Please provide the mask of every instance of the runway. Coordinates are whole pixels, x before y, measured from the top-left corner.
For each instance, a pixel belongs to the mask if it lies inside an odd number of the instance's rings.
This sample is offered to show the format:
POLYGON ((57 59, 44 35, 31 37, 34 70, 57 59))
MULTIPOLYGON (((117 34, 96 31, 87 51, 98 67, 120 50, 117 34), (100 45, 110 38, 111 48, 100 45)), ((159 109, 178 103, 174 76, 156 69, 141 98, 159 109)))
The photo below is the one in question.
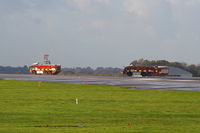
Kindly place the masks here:
POLYGON ((79 84, 83 84, 100 85, 104 85, 123 86, 128 87, 131 89, 136 89, 155 90, 165 90, 194 91, 200 91, 200 80, 191 78, 192 79, 177 79, 157 78, 142 78, 124 77, 120 77, 100 76, 72 76, 52 75, 54 76, 46 75, 36 75, 10 74, 0 74, 0 79, 9 80, 14 80, 33 81, 40 81, 55 82, 60 83, 79 84))

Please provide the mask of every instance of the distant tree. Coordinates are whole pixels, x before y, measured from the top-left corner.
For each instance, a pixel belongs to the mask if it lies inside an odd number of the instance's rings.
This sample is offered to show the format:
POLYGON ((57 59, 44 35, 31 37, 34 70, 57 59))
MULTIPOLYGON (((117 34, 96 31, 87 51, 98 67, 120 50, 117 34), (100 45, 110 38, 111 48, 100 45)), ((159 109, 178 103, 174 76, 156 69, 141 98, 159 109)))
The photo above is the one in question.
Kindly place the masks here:
POLYGON ((0 73, 5 74, 17 74, 15 73, 20 74, 27 74, 28 72, 28 67, 26 66, 22 67, 18 67, 4 66, 0 66, 0 73))
POLYGON ((108 73, 118 73, 122 72, 122 69, 120 68, 104 67, 98 67, 95 69, 90 68, 92 67, 80 68, 82 67, 77 67, 75 68, 64 68, 62 69, 62 73, 67 75, 68 74, 98 74, 103 73, 101 74, 108 73))
POLYGON ((188 71, 192 73, 194 77, 195 76, 199 76, 197 72, 199 71, 196 69, 196 65, 192 64, 193 65, 190 65, 187 67, 188 71))
POLYGON ((169 62, 165 60, 157 60, 159 61, 155 61, 156 66, 157 65, 164 66, 169 65, 169 62))

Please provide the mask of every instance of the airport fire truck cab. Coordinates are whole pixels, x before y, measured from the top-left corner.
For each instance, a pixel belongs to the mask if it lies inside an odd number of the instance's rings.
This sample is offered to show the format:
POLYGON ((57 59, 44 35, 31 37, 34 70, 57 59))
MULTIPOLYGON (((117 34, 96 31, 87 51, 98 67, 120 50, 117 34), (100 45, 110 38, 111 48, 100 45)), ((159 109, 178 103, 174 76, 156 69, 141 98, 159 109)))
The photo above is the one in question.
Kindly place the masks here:
POLYGON ((126 66, 123 71, 123 75, 124 74, 128 76, 132 76, 138 74, 138 73, 142 76, 168 76, 169 71, 167 66, 126 66))
POLYGON ((44 64, 36 63, 33 64, 29 66, 29 72, 32 74, 38 74, 42 75, 40 74, 52 75, 59 74, 57 73, 61 72, 61 65, 56 64, 55 66, 55 64, 51 64, 49 60, 48 59, 48 55, 44 55, 44 64))

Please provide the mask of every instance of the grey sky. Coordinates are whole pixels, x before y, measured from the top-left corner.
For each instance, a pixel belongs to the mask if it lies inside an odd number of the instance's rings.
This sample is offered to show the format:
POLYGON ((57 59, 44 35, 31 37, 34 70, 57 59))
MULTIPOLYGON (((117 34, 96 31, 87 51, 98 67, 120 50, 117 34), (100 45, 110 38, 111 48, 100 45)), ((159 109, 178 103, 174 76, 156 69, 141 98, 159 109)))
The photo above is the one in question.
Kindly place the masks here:
POLYGON ((42 60, 44 54, 48 53, 52 62, 61 64, 66 67, 70 67, 81 66, 81 67, 90 66, 94 67, 101 66, 122 67, 127 64, 136 59, 143 58, 152 60, 163 59, 171 61, 183 61, 187 63, 191 63, 200 64, 199 54, 200 43, 200 19, 199 15, 200 11, 200 0, 0 0, 0 65, 23 66, 42 60))

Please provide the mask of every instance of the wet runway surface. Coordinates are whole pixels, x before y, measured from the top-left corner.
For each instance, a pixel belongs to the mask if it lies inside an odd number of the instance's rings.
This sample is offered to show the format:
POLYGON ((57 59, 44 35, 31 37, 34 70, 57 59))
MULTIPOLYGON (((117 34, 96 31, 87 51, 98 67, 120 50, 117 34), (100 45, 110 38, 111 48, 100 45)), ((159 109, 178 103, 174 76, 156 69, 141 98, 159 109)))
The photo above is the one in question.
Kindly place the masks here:
POLYGON ((105 85, 124 86, 134 89, 138 89, 155 90, 177 90, 196 91, 200 91, 200 80, 191 78, 191 79, 176 79, 156 78, 143 78, 123 77, 119 77, 99 76, 64 76, 60 75, 56 76, 40 75, 31 75, 13 74, 0 74, 0 79, 11 80, 15 80, 34 81, 39 81, 56 82, 60 83, 79 84, 86 84, 105 85))

